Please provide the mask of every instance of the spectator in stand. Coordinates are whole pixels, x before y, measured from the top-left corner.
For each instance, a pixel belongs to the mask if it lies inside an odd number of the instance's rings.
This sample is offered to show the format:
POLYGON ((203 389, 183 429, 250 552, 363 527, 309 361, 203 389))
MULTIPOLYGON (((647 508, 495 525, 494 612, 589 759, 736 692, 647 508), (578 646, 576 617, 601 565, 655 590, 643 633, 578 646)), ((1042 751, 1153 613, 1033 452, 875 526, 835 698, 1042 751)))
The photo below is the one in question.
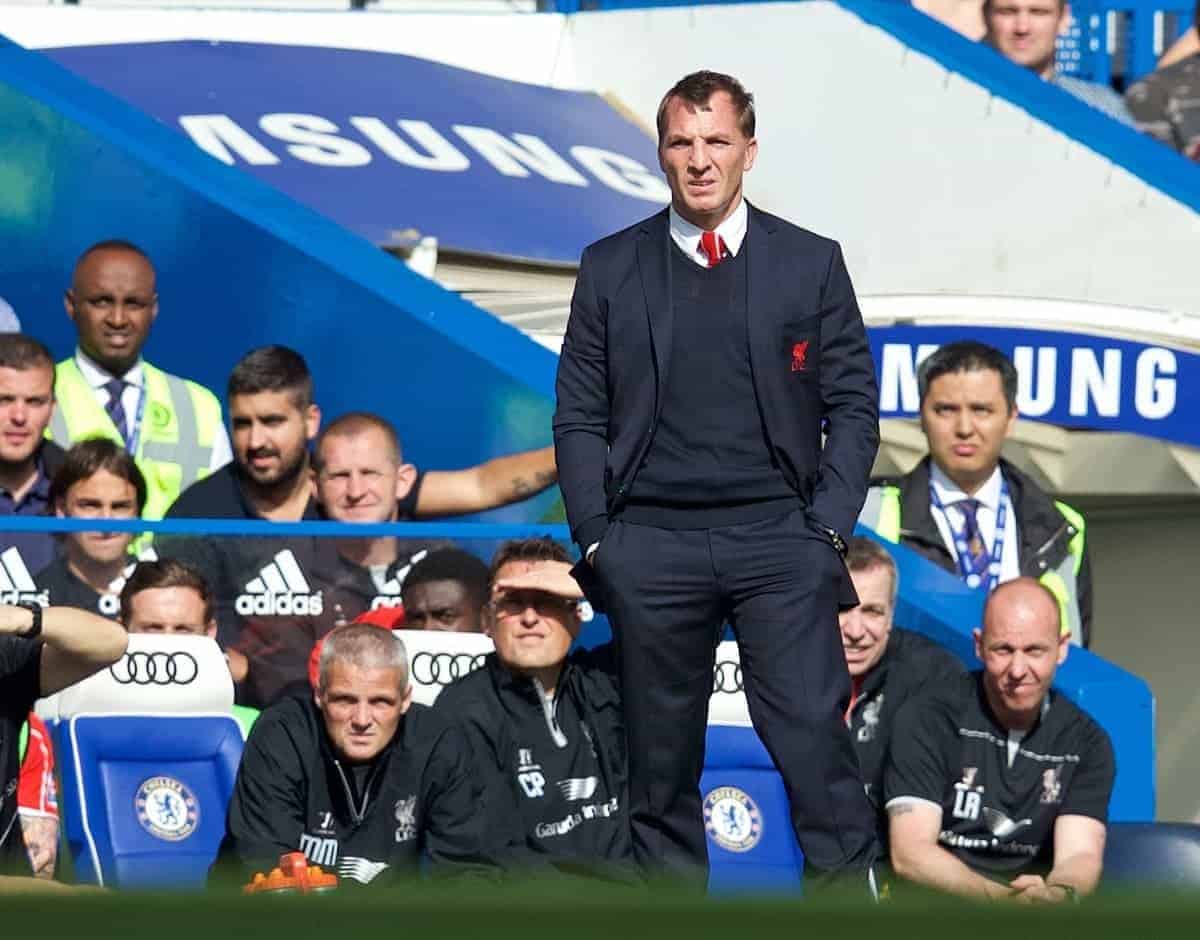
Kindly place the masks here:
POLYGON ((970 586, 992 591, 999 584, 1023 575, 1039 578, 1060 600, 1063 629, 1072 641, 1087 647, 1091 639, 1092 589, 1085 520, 1074 508, 1045 494, 1035 482, 1001 457, 1002 446, 1017 421, 1017 372, 1009 359, 995 348, 972 340, 944 345, 922 363, 918 371, 921 423, 930 452, 909 474, 892 481, 880 481, 871 487, 859 521, 888 541, 906 544, 948 571, 957 573, 970 586))
MULTIPOLYGON (((1187 35, 1178 45, 1192 50, 1174 61, 1130 86, 1126 93, 1126 101, 1133 116, 1142 130, 1194 161, 1200 162, 1200 44, 1187 42, 1187 35)), ((1188 35, 1194 38, 1200 28, 1200 3, 1195 12, 1196 24, 1188 35)))
POLYGON ((4 298, 0 297, 0 333, 15 333, 20 332, 21 328, 20 321, 14 309, 4 298))
POLYGON ((483 632, 483 615, 488 596, 488 568, 479 558, 469 552, 455 548, 434 550, 414 564, 403 584, 404 625, 407 629, 474 633, 483 632))
POLYGON ((891 858, 896 874, 918 884, 970 898, 1035 903, 1072 901, 1094 890, 1101 875, 1108 806, 1116 770, 1109 736, 1083 711, 1050 686, 1070 647, 1060 628, 1058 600, 1034 579, 1022 578, 999 587, 987 600, 982 631, 975 630, 976 651, 984 669, 908 702, 897 716, 885 779, 885 800, 890 822, 891 858))
POLYGON ((920 634, 893 626, 899 582, 896 564, 889 552, 872 539, 854 536, 849 540, 846 561, 860 604, 839 614, 841 637, 852 682, 852 695, 846 716, 868 794, 880 812, 880 838, 886 846, 887 820, 882 811, 883 774, 896 713, 903 704, 923 690, 939 688, 964 675, 964 666, 952 653, 920 634))
MULTIPOLYGON (((228 388, 235 461, 186 490, 168 512, 170 518, 229 518, 298 521, 331 517, 338 521, 377 522, 482 511, 523 499, 551 485, 556 478, 552 448, 498 458, 465 471, 423 473, 401 461, 398 440, 393 448, 388 440, 389 425, 370 415, 355 415, 333 425, 321 441, 317 487, 313 486, 308 444, 318 433, 321 412, 313 399, 312 377, 302 356, 284 346, 267 346, 247 352, 231 373, 228 388)), ((309 655, 317 639, 339 622, 354 618, 356 612, 338 609, 322 588, 317 573, 338 567, 328 540, 271 538, 185 538, 162 540, 162 552, 191 562, 205 576, 218 598, 218 629, 221 646, 240 650, 251 665, 241 691, 243 703, 260 707, 272 701, 286 686, 304 679, 309 655)), ((360 566, 386 554, 373 540, 362 540, 369 550, 360 566)))
POLYGON ((143 250, 126 241, 108 240, 89 247, 77 260, 63 303, 77 330, 77 348, 73 357, 57 364, 57 407, 50 425, 51 437, 63 447, 88 437, 103 436, 126 448, 138 464, 148 487, 144 517, 157 521, 185 487, 229 462, 230 448, 217 397, 201 385, 162 371, 142 358, 142 350, 158 311, 155 269, 143 250))
POLYGON ((59 828, 54 752, 49 731, 37 715, 31 712, 20 731, 19 750, 21 763, 16 797, 23 838, 35 878, 53 879, 57 859, 59 828))
MULTIPOLYGON (((51 486, 51 501, 59 518, 138 519, 146 499, 146 484, 135 462, 123 448, 107 438, 93 438, 76 443, 66 454, 51 486)), ((63 553, 35 577, 38 588, 46 594, 46 604, 76 607, 114 619, 118 617, 120 591, 136 559, 129 552, 135 534, 98 530, 66 533, 62 537, 63 553)))
POLYGON ((350 624, 331 631, 321 651, 316 696, 285 697, 261 715, 247 741, 227 817, 227 829, 213 873, 244 880, 274 867, 283 853, 302 851, 311 863, 337 872, 343 889, 355 885, 393 886, 399 878, 416 875, 425 856, 434 874, 477 873, 484 864, 479 808, 481 795, 462 732, 433 710, 413 702, 404 644, 390 632, 368 624, 350 624))
MULTIPOLYGON (((50 491, 51 479, 63 460, 63 450, 44 436, 55 407, 54 394, 55 372, 53 358, 45 346, 31 337, 18 333, 0 333, 0 533, 4 516, 38 516, 52 514, 50 491)), ((56 556, 55 539, 48 533, 3 533, 3 548, 0 552, 0 602, 10 603, 36 599, 37 593, 32 574, 46 567, 56 556)))
POLYGON ((474 776, 482 783, 483 803, 479 813, 487 825, 487 852, 508 867, 532 871, 548 867, 563 872, 628 879, 634 870, 623 727, 613 659, 610 647, 568 654, 580 627, 578 604, 583 595, 573 578, 567 550, 548 538, 535 538, 502 544, 491 565, 490 632, 496 646, 482 667, 452 683, 439 694, 435 709, 463 730, 474 752, 474 776))
MULTIPOLYGON (((51 695, 115 662, 125 652, 127 641, 125 631, 111 621, 75 608, 46 607, 31 603, 18 605, 0 605, 0 793, 6 796, 0 803, 0 893, 46 892, 54 883, 32 878, 29 856, 16 823, 19 801, 9 798, 18 791, 20 728, 26 721, 36 699, 51 695)), ((62 886, 54 886, 58 890, 71 890, 62 886)))
POLYGON ((1120 95, 1108 85, 1087 81, 1060 73, 1056 65, 1056 38, 1068 30, 1072 16, 1068 0, 983 0, 983 13, 986 30, 985 41, 1012 62, 1029 70, 1051 84, 1055 85, 1096 109, 1125 124, 1132 126, 1133 122, 1120 95))

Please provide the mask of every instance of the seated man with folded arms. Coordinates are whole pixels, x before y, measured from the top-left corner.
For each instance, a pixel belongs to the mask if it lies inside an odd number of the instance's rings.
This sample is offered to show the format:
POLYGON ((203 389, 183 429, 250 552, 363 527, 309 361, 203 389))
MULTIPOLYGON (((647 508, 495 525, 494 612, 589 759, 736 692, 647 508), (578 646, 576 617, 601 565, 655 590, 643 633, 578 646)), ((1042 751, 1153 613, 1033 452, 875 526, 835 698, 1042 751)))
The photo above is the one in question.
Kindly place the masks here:
POLYGON ((10 798, 18 790, 20 730, 38 698, 50 695, 114 663, 126 651, 127 635, 119 625, 102 617, 74 608, 32 605, 0 605, 0 795, 6 795, 0 802, 0 894, 73 890, 57 883, 33 878, 30 861, 17 820, 18 800, 10 798))
POLYGON ((899 582, 895 561, 884 547, 867 537, 851 537, 845 561, 860 604, 838 614, 842 643, 852 683, 852 695, 846 718, 861 768, 866 792, 880 812, 881 842, 886 845, 887 820, 882 811, 883 774, 895 717, 901 706, 923 690, 943 687, 965 674, 963 663, 945 648, 921 634, 893 626, 899 582))
POLYGON ((896 874, 917 884, 966 897, 1024 903, 1055 903, 1074 900, 1093 891, 1101 875, 1108 806, 1116 770, 1109 736, 1091 717, 1051 686, 1057 667, 1066 659, 1070 639, 1060 633, 1058 601, 1047 588, 1025 577, 1001 584, 987 600, 982 631, 975 631, 976 650, 984 669, 908 702, 897 716, 885 779, 886 808, 890 819, 890 856, 896 874))
POLYGON ((609 647, 567 655, 580 627, 578 605, 583 593, 570 575, 571 563, 564 547, 545 537, 504 543, 491 563, 488 629, 496 646, 483 667, 451 683, 440 695, 434 708, 465 730, 474 750, 476 773, 483 786, 484 802, 479 812, 486 820, 488 848, 507 868, 531 873, 572 873, 626 880, 632 873, 632 842, 627 805, 627 776, 621 708, 609 647))
POLYGON ((286 696, 262 713, 247 741, 228 812, 226 833, 212 875, 246 882, 257 872, 270 872, 284 853, 303 852, 310 862, 338 875, 341 885, 387 885, 402 876, 416 876, 423 855, 428 857, 434 875, 478 873, 487 870, 481 843, 480 795, 463 733, 429 708, 413 703, 405 645, 389 631, 367 624, 348 624, 329 632, 321 649, 318 686, 313 697, 286 696))

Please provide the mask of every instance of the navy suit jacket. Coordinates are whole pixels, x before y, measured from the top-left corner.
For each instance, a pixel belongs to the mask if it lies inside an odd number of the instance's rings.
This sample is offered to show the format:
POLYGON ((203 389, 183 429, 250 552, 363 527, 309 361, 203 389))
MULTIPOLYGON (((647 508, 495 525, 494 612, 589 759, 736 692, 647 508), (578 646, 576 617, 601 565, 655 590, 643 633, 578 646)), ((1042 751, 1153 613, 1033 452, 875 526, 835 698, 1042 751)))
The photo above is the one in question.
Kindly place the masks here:
MULTIPOLYGON (((849 538, 862 505, 879 440, 877 379, 863 323, 838 244, 749 206, 748 230, 741 250, 747 251, 748 342, 756 396, 774 458, 813 518, 849 538)), ((675 321, 671 301, 669 215, 666 210, 591 245, 583 252, 557 375, 554 436, 560 484, 573 537, 583 549, 600 538, 609 521, 625 502, 656 428, 667 379, 673 331, 687 327, 675 321)))

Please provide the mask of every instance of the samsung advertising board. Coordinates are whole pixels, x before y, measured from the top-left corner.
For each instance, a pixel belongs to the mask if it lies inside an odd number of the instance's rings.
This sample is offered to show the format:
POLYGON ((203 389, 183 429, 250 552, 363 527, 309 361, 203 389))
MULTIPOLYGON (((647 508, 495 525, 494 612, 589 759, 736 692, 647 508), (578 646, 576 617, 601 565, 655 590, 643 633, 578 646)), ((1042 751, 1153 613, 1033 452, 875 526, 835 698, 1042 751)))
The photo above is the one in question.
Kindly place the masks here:
MULTIPOLYGON (((1183 347, 1192 344, 1189 330, 1182 330, 1176 341, 1147 342, 1099 333, 1128 333, 1129 327, 1161 313, 1096 307, 1089 322, 1071 322, 1089 314, 1089 306, 1030 300, 1008 301, 1004 305, 1019 327, 937 322, 957 301, 939 297, 928 306, 931 316, 910 318, 888 325, 877 323, 889 308, 888 298, 863 299, 880 387, 880 413, 883 418, 915 417, 919 411, 917 372, 921 362, 943 344, 967 338, 999 348, 1013 360, 1018 374, 1017 406, 1024 417, 1076 429, 1134 433, 1182 444, 1200 447, 1200 355, 1183 347), (1029 325, 1029 311, 1036 311, 1036 320, 1058 328, 1029 325)), ((967 297, 957 302, 964 320, 968 319, 977 299, 967 297)), ((910 314, 922 305, 909 303, 904 312, 910 314)))
POLYGON ((43 51, 51 59, 185 134, 216 159, 250 173, 376 244, 401 245, 416 236, 436 236, 441 246, 461 252, 575 265, 586 244, 655 212, 669 201, 652 138, 598 95, 513 82, 404 55, 326 48, 249 43, 185 41, 55 48, 43 51))

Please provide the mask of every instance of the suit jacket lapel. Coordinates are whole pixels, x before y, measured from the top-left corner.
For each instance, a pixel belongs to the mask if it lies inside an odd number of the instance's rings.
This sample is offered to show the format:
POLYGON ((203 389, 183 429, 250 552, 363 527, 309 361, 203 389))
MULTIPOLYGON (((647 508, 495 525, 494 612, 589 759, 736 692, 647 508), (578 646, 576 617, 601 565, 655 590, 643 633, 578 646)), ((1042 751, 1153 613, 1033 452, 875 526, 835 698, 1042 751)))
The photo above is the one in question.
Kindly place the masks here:
POLYGON ((670 241, 668 211, 664 210, 646 220, 640 228, 636 252, 646 307, 657 374, 657 402, 655 412, 655 421, 662 402, 670 356, 673 328, 673 310, 669 263, 670 241))

